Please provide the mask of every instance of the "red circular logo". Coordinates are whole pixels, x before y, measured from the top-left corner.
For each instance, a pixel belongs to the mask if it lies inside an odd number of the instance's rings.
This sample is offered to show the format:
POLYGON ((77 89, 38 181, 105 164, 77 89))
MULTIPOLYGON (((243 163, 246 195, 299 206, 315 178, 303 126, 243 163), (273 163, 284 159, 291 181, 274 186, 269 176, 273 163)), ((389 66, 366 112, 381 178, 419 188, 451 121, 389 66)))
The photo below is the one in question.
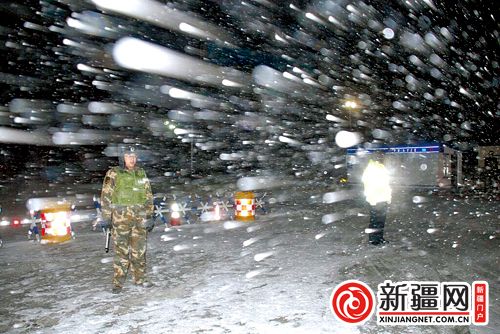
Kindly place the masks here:
POLYGON ((367 284, 356 280, 348 280, 336 286, 331 295, 330 304, 333 314, 339 319, 344 322, 352 324, 361 324, 368 320, 374 310, 374 305, 375 297, 373 292, 367 284))

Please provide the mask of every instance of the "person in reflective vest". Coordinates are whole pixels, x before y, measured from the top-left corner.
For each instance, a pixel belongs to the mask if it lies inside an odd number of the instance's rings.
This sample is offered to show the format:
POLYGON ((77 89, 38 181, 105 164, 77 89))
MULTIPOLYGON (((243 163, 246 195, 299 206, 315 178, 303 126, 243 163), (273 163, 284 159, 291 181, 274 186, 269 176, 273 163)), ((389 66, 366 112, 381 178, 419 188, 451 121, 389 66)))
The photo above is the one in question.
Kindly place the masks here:
POLYGON ((376 152, 364 171, 362 176, 362 180, 364 187, 364 194, 367 201, 370 205, 369 241, 372 245, 380 245, 388 242, 384 239, 384 230, 388 205, 391 201, 392 191, 390 185, 390 180, 388 172, 383 163, 384 156, 382 152, 376 152))
POLYGON ((111 222, 112 226, 115 255, 114 260, 113 293, 119 293, 123 287, 129 267, 136 285, 145 286, 151 286, 150 282, 146 280, 146 256, 147 232, 152 229, 149 225, 153 211, 153 197, 149 181, 144 170, 136 166, 137 155, 133 146, 124 151, 124 167, 113 167, 107 173, 104 179, 101 197, 101 212, 103 221, 111 222))

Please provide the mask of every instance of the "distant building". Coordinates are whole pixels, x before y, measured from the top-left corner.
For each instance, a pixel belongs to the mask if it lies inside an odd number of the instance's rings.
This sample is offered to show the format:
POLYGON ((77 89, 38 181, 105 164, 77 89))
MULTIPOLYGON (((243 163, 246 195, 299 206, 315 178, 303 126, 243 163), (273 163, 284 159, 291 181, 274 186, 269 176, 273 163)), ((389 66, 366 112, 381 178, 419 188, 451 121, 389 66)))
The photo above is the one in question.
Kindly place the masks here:
POLYGON ((461 186, 463 182, 462 167, 462 152, 453 149, 439 143, 426 143, 418 145, 405 145, 383 146, 367 148, 351 148, 347 150, 347 165, 348 179, 349 183, 360 183, 362 172, 366 166, 372 154, 377 151, 385 152, 384 163, 390 174, 392 186, 410 187, 441 188, 452 188, 461 186))
POLYGON ((478 167, 485 169, 497 170, 499 169, 500 155, 500 146, 478 146, 478 167))

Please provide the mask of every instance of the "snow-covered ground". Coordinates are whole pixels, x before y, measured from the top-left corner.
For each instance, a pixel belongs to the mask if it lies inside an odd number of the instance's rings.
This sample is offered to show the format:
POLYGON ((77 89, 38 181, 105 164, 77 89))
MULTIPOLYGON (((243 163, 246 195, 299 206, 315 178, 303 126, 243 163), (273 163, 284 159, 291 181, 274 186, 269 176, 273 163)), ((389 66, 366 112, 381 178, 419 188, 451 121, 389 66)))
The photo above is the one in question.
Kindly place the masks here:
POLYGON ((77 239, 61 245, 42 245, 14 238, 7 239, 0 253, 0 332, 23 333, 343 333, 500 333, 499 291, 499 202, 431 195, 416 198, 414 193, 396 193, 388 217, 385 236, 391 243, 383 247, 368 246, 365 232, 368 222, 367 209, 361 200, 348 200, 327 204, 320 203, 324 192, 301 194, 287 191, 296 198, 285 202, 276 201, 267 215, 259 215, 254 223, 218 222, 182 226, 165 230, 158 226, 148 238, 149 277, 156 286, 142 290, 128 282, 122 294, 111 295, 112 255, 104 253, 104 236, 84 224, 76 226, 77 239), (374 318, 361 327, 349 327, 335 320, 328 305, 331 292, 337 284, 348 279, 359 279, 374 288, 385 280, 462 281, 487 280, 490 285, 490 324, 485 327, 430 327, 377 326, 374 318))

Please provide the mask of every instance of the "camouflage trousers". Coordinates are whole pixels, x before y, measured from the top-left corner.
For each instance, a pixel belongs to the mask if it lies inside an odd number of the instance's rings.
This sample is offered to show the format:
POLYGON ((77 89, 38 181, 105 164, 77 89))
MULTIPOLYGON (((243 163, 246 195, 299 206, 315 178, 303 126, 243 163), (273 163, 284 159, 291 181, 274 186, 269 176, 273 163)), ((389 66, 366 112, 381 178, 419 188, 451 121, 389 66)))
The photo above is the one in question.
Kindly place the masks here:
POLYGON ((138 284, 142 284, 145 278, 146 264, 147 232, 144 226, 144 215, 131 207, 125 207, 124 209, 113 209, 113 235, 115 255, 114 256, 114 270, 113 285, 119 287, 123 287, 129 267, 133 277, 134 283, 138 284))

